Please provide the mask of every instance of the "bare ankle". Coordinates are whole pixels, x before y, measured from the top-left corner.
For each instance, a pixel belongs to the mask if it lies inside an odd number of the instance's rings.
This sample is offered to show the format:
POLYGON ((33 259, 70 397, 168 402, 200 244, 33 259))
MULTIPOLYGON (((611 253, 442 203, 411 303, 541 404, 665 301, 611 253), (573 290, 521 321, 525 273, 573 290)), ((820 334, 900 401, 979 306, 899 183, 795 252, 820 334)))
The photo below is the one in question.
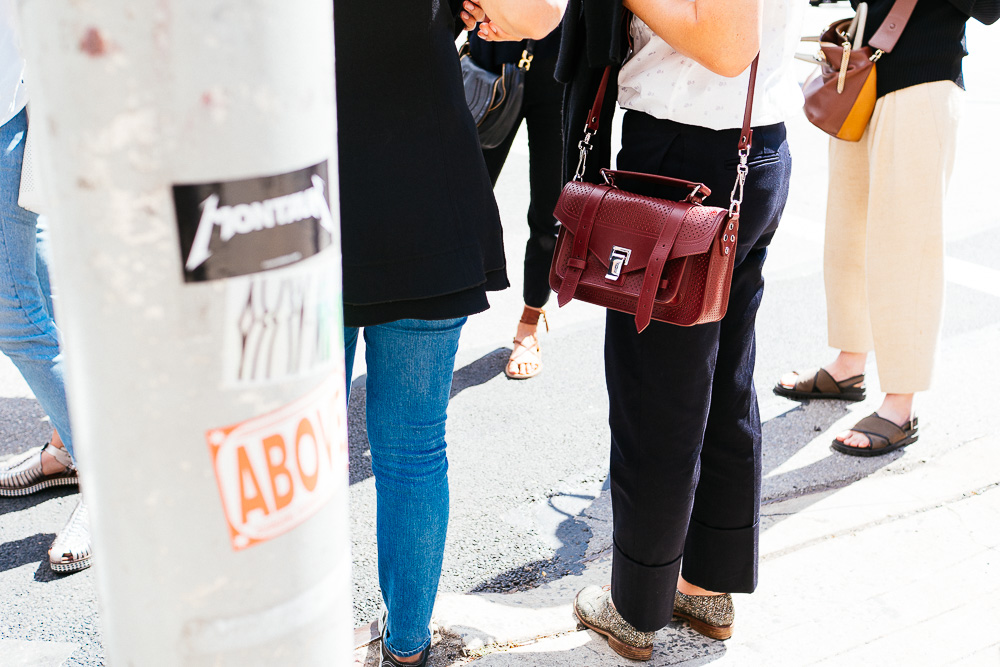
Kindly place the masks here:
POLYGON ((867 360, 867 353, 859 353, 840 351, 838 355, 833 362, 824 367, 836 381, 841 382, 846 379, 864 374, 867 360))
POLYGON ((677 590, 689 596, 713 596, 722 595, 722 593, 708 590, 687 582, 681 575, 678 580, 677 590))

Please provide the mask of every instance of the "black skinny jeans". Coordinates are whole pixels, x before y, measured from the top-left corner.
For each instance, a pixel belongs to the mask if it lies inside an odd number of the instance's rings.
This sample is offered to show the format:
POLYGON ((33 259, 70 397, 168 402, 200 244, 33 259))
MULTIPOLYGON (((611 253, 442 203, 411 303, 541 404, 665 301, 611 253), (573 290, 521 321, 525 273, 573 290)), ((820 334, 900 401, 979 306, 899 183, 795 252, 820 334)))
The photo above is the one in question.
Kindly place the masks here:
MULTIPOLYGON (((756 588, 761 471, 761 426, 753 380, 755 353, 755 319, 763 291, 762 269, 767 246, 776 229, 787 198, 791 163, 783 124, 755 128, 727 314, 721 322, 684 327, 653 321, 641 335, 635 331, 634 316, 608 310, 605 343, 606 377, 610 403, 611 455, 610 476, 614 518, 612 596, 618 611, 639 631, 653 631, 666 626, 672 615, 674 593, 683 558, 683 578, 696 585, 718 592, 751 592, 756 588)), ((714 192, 705 204, 727 208, 736 173, 738 130, 715 131, 657 119, 631 110, 625 116, 618 168, 703 182, 714 192)))
MULTIPOLYGON (((530 202, 527 214, 529 237, 525 248, 523 297, 526 305, 540 309, 546 304, 550 295, 548 276, 557 234, 557 226, 553 213, 562 185, 562 99, 564 86, 554 79, 555 59, 540 59, 536 55, 526 76, 521 118, 527 121, 529 145, 529 158, 530 202)), ((521 121, 519 119, 506 139, 496 148, 484 150, 483 153, 494 187, 503 168, 521 121)))

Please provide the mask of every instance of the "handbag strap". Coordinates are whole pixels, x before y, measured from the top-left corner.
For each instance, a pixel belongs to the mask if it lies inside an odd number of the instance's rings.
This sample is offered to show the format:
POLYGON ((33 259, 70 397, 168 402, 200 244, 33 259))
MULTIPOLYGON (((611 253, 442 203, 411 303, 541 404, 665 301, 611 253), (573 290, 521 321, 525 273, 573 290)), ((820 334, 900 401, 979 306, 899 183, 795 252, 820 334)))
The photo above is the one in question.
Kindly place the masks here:
POLYGON ((590 238, 596 221, 596 217, 602 201, 612 187, 605 185, 597 185, 591 189, 585 202, 574 238, 571 254, 567 262, 566 274, 558 295, 558 303, 560 307, 565 306, 573 297, 583 272, 587 265, 587 257, 590 238))
MULTIPOLYGON (((917 3, 917 0, 896 0, 886 18, 869 41, 869 45, 881 52, 888 53, 894 48, 903 30, 908 22, 917 3)), ((878 58, 873 56, 874 60, 878 58)))
MULTIPOLYGON (((737 170, 737 179, 731 194, 730 216, 738 216, 743 197, 744 184, 748 169, 747 163, 752 142, 752 131, 751 124, 754 93, 760 54, 758 53, 751 64, 745 109, 738 147, 740 160, 737 170)), ((602 109, 611 73, 611 65, 604 70, 594 101, 587 118, 584 131, 584 137, 578 144, 580 155, 573 181, 581 181, 586 170, 587 157, 593 146, 591 141, 599 129, 602 109)), ((916 3, 916 0, 898 0, 897 4, 902 3, 916 3)))
POLYGON ((650 254, 638 300, 635 321, 637 332, 641 333, 650 323, 656 294, 661 285, 660 279, 669 256, 677 237, 688 209, 687 206, 675 205, 667 214, 653 250, 650 254))

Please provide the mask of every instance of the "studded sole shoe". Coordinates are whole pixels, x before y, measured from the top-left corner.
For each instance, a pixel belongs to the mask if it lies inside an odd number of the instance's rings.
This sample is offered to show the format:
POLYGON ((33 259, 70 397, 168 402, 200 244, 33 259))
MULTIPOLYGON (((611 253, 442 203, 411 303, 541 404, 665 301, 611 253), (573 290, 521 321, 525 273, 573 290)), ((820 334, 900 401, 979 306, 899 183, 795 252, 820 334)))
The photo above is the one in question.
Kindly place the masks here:
POLYGON ((91 541, 89 527, 89 514, 85 501, 81 499, 71 515, 67 523, 55 539, 49 551, 49 559, 51 570, 60 573, 70 573, 88 568, 91 564, 91 541))
POLYGON ((587 586, 579 592, 574 601, 574 610, 579 621, 588 628, 607 637, 609 645, 616 653, 629 659, 647 661, 651 659, 653 642, 655 637, 655 632, 640 632, 623 619, 611 602, 610 587, 587 586))
POLYGON ((16 456, 0 465, 0 496, 24 496, 49 487, 65 485, 78 485, 77 471, 68 452, 61 448, 55 447, 48 443, 44 446, 32 448, 20 455, 16 456), (43 452, 50 454, 61 464, 65 466, 65 470, 53 474, 45 475, 42 470, 41 456, 43 452))
POLYGON ((691 628, 701 634, 716 640, 725 640, 732 637, 734 617, 734 608, 731 595, 727 593, 722 595, 702 596, 687 595, 677 591, 675 596, 674 615, 689 622, 691 628))

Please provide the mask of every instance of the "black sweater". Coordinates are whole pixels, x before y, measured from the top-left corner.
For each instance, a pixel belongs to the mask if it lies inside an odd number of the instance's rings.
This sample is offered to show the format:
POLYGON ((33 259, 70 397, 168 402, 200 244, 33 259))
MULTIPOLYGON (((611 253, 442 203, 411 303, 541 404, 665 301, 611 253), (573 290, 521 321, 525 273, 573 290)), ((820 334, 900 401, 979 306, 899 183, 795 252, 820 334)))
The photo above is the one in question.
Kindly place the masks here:
POLYGON ((373 5, 365 2, 336 2, 335 13, 339 159, 343 270, 344 321, 347 326, 366 326, 401 319, 451 319, 487 309, 486 291, 507 287, 500 219, 473 120, 466 106, 460 67, 454 43, 455 23, 449 4, 422 0, 389 0, 378 8, 405 29, 389 37, 372 31, 373 5))
MULTIPOLYGON (((962 58, 967 55, 965 25, 970 17, 990 25, 1000 18, 1000 0, 919 0, 896 45, 891 52, 882 56, 876 66, 877 75, 876 83, 878 97, 910 86, 937 81, 953 81, 964 88, 962 73, 962 58)), ((865 41, 871 38, 890 11, 895 0, 868 0, 869 10, 865 32, 865 41)), ((856 7, 859 0, 851 0, 851 4, 856 7)))

